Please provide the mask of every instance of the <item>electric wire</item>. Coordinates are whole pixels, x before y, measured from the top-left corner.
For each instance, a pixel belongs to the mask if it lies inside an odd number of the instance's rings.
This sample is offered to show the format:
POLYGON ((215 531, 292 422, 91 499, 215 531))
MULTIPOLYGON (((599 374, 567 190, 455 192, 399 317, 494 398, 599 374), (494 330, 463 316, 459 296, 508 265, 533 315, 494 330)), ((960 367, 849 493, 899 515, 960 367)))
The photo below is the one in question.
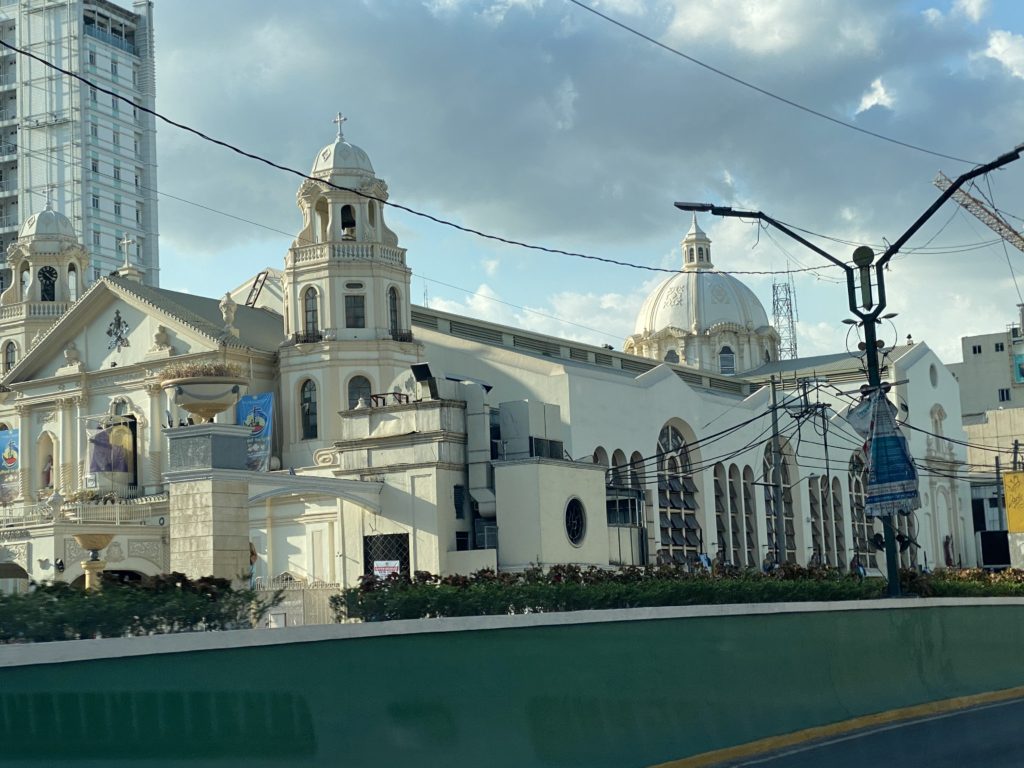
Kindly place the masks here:
MULTIPOLYGON (((87 78, 0 39, 0 46, 41 63, 45 66, 125 103, 174 127, 243 157, 306 180, 314 181, 336 190, 344 191, 449 228, 487 240, 533 251, 582 259, 611 265, 652 272, 678 274, 681 270, 641 264, 530 243, 501 236, 463 225, 430 213, 390 200, 386 200, 356 189, 339 185, 327 180, 313 178, 305 173, 206 133, 142 105, 87 78)), ((821 269, 817 268, 786 270, 708 270, 719 274, 742 275, 761 275, 788 274, 821 269)))
POLYGON ((567 0, 571 3, 618 27, 623 30, 637 36, 662 49, 726 79, 796 109, 834 124, 889 143, 915 151, 969 165, 981 165, 981 163, 945 154, 875 132, 836 118, 787 98, 728 73, 666 44, 616 19, 601 12, 579 0, 567 0))
MULTIPOLYGON (((525 312, 593 332, 607 338, 618 340, 619 336, 595 328, 564 319, 558 316, 515 304, 483 293, 444 282, 418 274, 420 279, 464 292, 469 295, 511 307, 525 312)), ((268 225, 255 221, 147 186, 139 183, 135 188, 145 191, 151 191, 160 196, 196 207, 246 224, 252 225, 283 236, 291 240, 300 240, 295 235, 268 225)), ((99 215, 93 215, 97 220, 117 226, 123 226, 127 229, 138 223, 130 220, 123 222, 115 220, 116 214, 109 215, 101 209, 92 208, 99 211, 99 215)), ((39 150, 31 150, 22 146, 20 152, 52 165, 59 165, 60 161, 39 150)), ((119 180, 110 173, 92 172, 92 176, 113 182, 119 180)), ((25 188, 28 193, 40 196, 47 194, 32 188, 25 188)), ((80 203, 85 209, 85 201, 80 203)), ((312 240, 304 243, 311 244, 312 240)))

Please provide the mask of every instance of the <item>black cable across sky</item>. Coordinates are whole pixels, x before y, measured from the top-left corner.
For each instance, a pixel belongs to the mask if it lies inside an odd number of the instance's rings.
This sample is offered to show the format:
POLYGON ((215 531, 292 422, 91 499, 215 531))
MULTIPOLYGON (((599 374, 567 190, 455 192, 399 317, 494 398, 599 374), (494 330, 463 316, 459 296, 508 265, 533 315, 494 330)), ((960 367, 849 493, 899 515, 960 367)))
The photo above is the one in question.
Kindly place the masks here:
POLYGON ((798 110, 840 126, 883 141, 922 153, 974 166, 981 165, 981 163, 945 154, 880 134, 836 118, 806 106, 735 76, 691 56, 656 39, 620 21, 601 12, 579 0, 567 1, 622 29, 645 40, 654 45, 724 78, 798 110))
MULTIPOLYGON (((216 138, 146 107, 87 78, 59 66, 23 49, 0 40, 0 46, 36 61, 51 69, 123 102, 172 126, 242 156, 306 180, 317 181, 340 191, 345 191, 450 228, 485 239, 529 250, 572 257, 645 271, 676 274, 682 270, 645 265, 518 241, 465 226, 393 201, 381 199, 357 190, 310 177, 305 173, 244 149, 227 141, 216 138)), ((710 270, 721 274, 742 275, 769 275, 819 271, 821 267, 784 270, 710 270)))

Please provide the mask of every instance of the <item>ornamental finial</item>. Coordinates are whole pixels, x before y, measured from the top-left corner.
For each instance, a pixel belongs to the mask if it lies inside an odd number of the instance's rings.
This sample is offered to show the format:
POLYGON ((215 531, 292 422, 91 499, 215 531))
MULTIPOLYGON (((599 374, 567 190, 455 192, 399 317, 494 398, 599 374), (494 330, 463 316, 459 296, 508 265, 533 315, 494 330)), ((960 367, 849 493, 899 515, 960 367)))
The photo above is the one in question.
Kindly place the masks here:
POLYGON ((333 122, 337 124, 337 139, 340 140, 344 139, 342 128, 343 123, 347 121, 347 118, 343 116, 339 111, 333 121, 333 122))

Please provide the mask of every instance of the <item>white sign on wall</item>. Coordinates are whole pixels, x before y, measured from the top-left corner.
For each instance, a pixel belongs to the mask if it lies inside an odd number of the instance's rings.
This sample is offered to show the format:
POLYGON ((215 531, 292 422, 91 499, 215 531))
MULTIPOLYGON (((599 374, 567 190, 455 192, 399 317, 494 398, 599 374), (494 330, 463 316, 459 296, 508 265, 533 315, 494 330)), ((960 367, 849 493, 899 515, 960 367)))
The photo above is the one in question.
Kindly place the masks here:
POLYGON ((373 573, 377 578, 384 579, 393 574, 398 574, 400 571, 400 560, 375 560, 373 564, 373 573))

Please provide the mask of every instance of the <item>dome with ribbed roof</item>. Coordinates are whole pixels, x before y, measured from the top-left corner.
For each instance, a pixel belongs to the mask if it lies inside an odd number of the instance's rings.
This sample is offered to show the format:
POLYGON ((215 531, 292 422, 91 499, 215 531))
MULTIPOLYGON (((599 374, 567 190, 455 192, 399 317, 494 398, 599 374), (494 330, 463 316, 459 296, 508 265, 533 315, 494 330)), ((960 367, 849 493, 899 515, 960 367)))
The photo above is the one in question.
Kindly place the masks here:
POLYGON ((767 359, 778 359, 778 333, 771 327, 765 308, 752 290, 735 277, 715 270, 711 257, 711 241, 699 226, 695 215, 690 230, 682 241, 683 269, 660 283, 649 295, 638 313, 633 335, 628 338, 624 347, 626 352, 724 373, 733 373, 759 366, 767 359))
POLYGON ((337 174, 354 174, 374 176, 374 170, 367 154, 363 149, 345 140, 342 129, 342 124, 347 120, 339 113, 335 120, 338 126, 337 135, 334 141, 323 148, 317 155, 311 172, 312 176, 322 177, 337 174))
POLYGON ((77 242, 77 235, 71 222, 65 215, 52 209, 52 204, 48 201, 44 210, 40 213, 31 215, 24 223, 19 234, 20 238, 32 237, 39 238, 71 238, 77 242))

